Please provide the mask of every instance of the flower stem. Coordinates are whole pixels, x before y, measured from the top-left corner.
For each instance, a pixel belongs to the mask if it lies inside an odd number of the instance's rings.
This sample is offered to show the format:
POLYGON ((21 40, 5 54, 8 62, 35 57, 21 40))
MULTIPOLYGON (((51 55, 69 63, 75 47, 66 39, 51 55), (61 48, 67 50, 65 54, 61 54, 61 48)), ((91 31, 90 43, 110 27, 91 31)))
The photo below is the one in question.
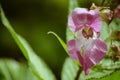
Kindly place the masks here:
POLYGON ((83 67, 79 66, 79 69, 75 78, 75 80, 78 80, 81 73, 83 69, 83 67))

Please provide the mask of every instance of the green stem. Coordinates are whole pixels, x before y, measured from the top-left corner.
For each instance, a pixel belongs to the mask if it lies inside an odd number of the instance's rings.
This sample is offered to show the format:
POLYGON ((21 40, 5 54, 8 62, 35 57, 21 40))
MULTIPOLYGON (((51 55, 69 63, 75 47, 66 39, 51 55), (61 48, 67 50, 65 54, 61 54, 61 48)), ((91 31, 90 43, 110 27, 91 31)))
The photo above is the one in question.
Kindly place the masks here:
POLYGON ((83 67, 79 66, 79 69, 76 76, 74 80, 79 80, 79 77, 83 69, 83 67))

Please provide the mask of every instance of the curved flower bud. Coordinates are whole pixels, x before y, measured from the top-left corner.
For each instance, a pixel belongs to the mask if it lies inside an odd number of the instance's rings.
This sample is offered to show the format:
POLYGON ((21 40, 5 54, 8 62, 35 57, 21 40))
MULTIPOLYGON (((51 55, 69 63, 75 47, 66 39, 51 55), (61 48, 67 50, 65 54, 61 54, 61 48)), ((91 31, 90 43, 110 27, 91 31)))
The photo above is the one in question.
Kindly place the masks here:
POLYGON ((104 57, 106 53, 107 49, 107 47, 105 43, 103 41, 99 39, 99 34, 102 26, 102 22, 99 11, 93 10, 88 11, 87 9, 83 8, 76 8, 70 15, 68 20, 68 24, 70 29, 75 32, 76 38, 72 40, 68 41, 67 48, 68 46, 68 51, 71 58, 80 62, 84 70, 86 75, 89 73, 91 67, 96 64, 100 62, 104 57))

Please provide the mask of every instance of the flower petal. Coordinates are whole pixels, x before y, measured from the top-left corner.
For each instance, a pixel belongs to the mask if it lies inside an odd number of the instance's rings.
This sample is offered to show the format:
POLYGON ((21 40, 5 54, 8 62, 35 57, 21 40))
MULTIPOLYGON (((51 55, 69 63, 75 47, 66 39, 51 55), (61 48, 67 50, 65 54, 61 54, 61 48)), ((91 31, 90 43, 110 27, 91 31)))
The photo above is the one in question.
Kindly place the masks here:
POLYGON ((100 31, 102 27, 102 20, 100 14, 101 13, 97 10, 90 10, 89 13, 90 15, 88 15, 88 21, 92 21, 92 24, 89 25, 97 32, 101 32, 100 31), (90 17, 90 16, 91 14, 93 18, 90 17))
POLYGON ((77 49, 76 44, 76 40, 70 40, 67 45, 69 54, 70 57, 74 60, 80 61, 80 62, 83 66, 83 57, 81 56, 81 52, 77 49))
POLYGON ((106 44, 102 41, 98 39, 97 39, 95 40, 94 41, 94 46, 90 49, 85 48, 85 52, 84 61, 84 66, 83 67, 85 71, 86 75, 90 72, 87 71, 94 65, 98 63, 103 59, 106 54, 107 48, 106 44))
POLYGON ((83 27, 88 26, 86 27, 90 27, 97 32, 100 32, 102 25, 102 20, 100 14, 98 10, 88 10, 85 8, 75 8, 73 12, 69 15, 68 21, 68 25, 71 30, 75 32, 79 30, 83 27))
POLYGON ((68 25, 72 31, 77 31, 83 27, 85 22, 85 18, 87 21, 86 16, 87 12, 88 14, 88 10, 85 8, 75 8, 74 10, 70 15, 68 21, 68 25))

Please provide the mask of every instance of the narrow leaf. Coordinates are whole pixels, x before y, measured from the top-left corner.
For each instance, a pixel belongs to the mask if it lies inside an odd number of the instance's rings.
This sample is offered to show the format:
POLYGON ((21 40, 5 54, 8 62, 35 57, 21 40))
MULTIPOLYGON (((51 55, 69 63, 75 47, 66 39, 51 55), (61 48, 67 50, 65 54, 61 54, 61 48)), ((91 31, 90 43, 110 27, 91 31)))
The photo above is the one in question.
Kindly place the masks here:
POLYGON ((23 53, 25 57, 28 61, 28 62, 30 65, 31 70, 34 72, 35 75, 36 73, 38 80, 44 79, 42 80, 56 80, 55 77, 51 71, 47 66, 43 60, 35 54, 35 53, 25 39, 18 35, 12 27, 9 22, 5 16, 4 12, 3 12, 2 8, 0 8, 1 12, 0 14, 3 25, 7 28, 10 33, 19 47, 23 53))
POLYGON ((66 44, 65 43, 57 34, 51 31, 49 31, 48 34, 53 34, 59 41, 66 52, 68 53, 66 44))

